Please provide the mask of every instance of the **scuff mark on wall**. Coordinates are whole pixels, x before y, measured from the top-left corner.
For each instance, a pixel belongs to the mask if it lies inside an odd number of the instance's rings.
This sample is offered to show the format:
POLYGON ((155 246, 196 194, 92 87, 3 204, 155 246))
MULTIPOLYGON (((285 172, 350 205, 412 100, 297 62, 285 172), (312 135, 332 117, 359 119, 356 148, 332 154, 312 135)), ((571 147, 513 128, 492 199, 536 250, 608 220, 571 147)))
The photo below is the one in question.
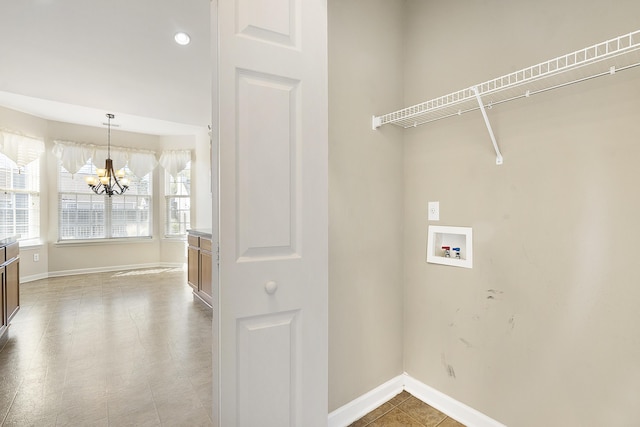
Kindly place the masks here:
POLYGON ((451 365, 447 365, 447 369, 448 373, 449 376, 455 379, 456 377, 456 375, 454 369, 451 365))
MULTIPOLYGON (((453 327, 457 326, 457 323, 455 321, 455 315, 454 318, 448 325, 449 327, 453 327)), ((460 311, 460 307, 458 307, 455 312, 456 316, 459 311, 460 311)))
POLYGON ((491 295, 489 295, 485 298, 492 300, 494 300, 498 298, 496 297, 504 293, 503 291, 492 289, 488 289, 487 292, 491 295))
POLYGON ((473 348, 473 345, 469 342, 463 338, 460 337, 459 340, 461 342, 468 348, 473 348))
POLYGON ((447 372, 447 373, 450 377, 455 379, 456 377, 455 371, 452 365, 448 364, 444 353, 441 353, 441 356, 442 362, 447 372))
POLYGON ((509 318, 508 323, 513 331, 514 328, 515 326, 515 315, 513 315, 509 318))

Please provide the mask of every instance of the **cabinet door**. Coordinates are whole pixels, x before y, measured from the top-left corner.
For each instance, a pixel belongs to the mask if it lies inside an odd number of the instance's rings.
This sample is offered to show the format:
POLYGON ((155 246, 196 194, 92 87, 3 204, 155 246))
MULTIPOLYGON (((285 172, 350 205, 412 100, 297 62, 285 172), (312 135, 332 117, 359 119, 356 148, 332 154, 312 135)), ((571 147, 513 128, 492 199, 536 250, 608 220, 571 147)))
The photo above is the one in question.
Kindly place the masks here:
POLYGON ((188 284, 195 290, 199 290, 199 248, 190 246, 188 248, 188 284))
POLYGON ((4 267, 0 267, 0 338, 6 330, 8 323, 6 312, 5 295, 5 272, 4 267))
POLYGON ((212 253, 207 251, 201 250, 200 255, 200 291, 204 294, 203 297, 210 305, 212 302, 212 280, 213 262, 212 253))
POLYGON ((17 312, 19 308, 20 297, 19 296, 19 259, 15 259, 5 267, 5 281, 6 287, 5 291, 6 301, 6 316, 8 323, 17 312))

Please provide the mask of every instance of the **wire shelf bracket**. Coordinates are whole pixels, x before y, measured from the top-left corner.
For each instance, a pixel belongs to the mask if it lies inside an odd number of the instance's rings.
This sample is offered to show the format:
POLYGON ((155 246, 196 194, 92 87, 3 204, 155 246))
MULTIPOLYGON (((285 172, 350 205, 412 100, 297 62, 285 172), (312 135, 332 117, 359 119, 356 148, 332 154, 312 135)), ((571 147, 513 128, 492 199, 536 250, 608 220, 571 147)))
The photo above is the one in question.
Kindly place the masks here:
POLYGON ((640 66, 640 30, 632 32, 508 74, 428 101, 386 114, 372 117, 372 129, 377 129, 386 124, 392 124, 404 128, 415 127, 448 117, 458 116, 471 111, 481 110, 497 155, 496 164, 502 164, 502 156, 499 150, 483 105, 496 105, 602 76, 612 75, 620 71, 640 66))
POLYGON ((503 165, 503 158, 498 146, 496 139, 489 120, 481 97, 478 89, 475 85, 472 89, 478 102, 479 108, 480 109, 488 131, 496 154, 496 165, 503 165))

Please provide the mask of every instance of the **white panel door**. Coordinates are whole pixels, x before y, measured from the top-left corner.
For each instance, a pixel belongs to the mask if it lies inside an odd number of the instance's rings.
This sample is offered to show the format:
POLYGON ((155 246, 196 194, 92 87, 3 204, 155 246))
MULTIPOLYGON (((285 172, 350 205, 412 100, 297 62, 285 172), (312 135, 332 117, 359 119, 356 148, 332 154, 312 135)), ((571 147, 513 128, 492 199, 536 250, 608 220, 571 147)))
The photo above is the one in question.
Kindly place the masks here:
POLYGON ((218 72, 220 171, 220 280, 218 292, 218 358, 214 361, 219 387, 216 391, 215 418, 220 427, 310 427, 327 425, 327 234, 327 44, 326 0, 218 0, 218 72))

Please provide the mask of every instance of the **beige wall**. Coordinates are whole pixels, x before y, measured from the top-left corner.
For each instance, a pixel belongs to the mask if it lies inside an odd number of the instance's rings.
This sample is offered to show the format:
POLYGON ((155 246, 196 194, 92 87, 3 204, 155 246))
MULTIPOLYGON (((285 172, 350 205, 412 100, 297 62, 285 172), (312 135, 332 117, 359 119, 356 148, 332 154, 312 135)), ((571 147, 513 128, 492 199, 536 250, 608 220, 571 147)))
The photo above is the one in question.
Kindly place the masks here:
MULTIPOLYGON (((107 270, 115 268, 130 268, 160 265, 178 265, 186 263, 185 240, 163 238, 164 204, 160 197, 155 197, 153 214, 155 238, 124 243, 110 242, 101 242, 77 244, 58 243, 57 186, 57 177, 58 164, 51 151, 55 139, 102 144, 106 138, 104 129, 45 120, 37 117, 0 107, 0 127, 44 138, 46 151, 41 164, 41 227, 42 245, 21 248, 21 279, 28 280, 46 277, 50 275, 72 274, 78 272, 107 270), (37 263, 32 259, 35 253, 41 258, 37 263)), ((120 131, 112 128, 112 145, 154 150, 159 154, 162 149, 192 149, 193 181, 208 179, 210 163, 208 157, 208 136, 205 128, 199 135, 161 137, 120 131)), ((194 205, 191 222, 205 228, 210 228, 211 208, 209 186, 207 182, 192 185, 194 205)), ((163 168, 156 168, 153 173, 155 196, 162 194, 163 168)))
POLYGON ((376 0, 343 1, 332 0, 329 4, 329 282, 329 411, 334 410, 402 372, 402 146, 400 129, 387 128, 377 132, 371 131, 371 115, 389 108, 400 108, 402 103, 402 54, 401 35, 402 1, 376 0))
MULTIPOLYGON (((405 131, 404 232, 405 291, 404 368, 415 378, 511 427, 515 426, 568 425, 575 426, 636 425, 640 416, 640 342, 637 329, 640 324, 640 272, 635 261, 640 258, 640 202, 638 195, 640 68, 494 107, 488 113, 506 162, 496 167, 493 149, 479 111, 405 131), (474 227, 474 267, 470 270, 425 263, 427 201, 440 200, 440 222, 431 224, 474 227)), ((428 100, 636 29, 640 3, 633 1, 595 2, 550 1, 438 1, 408 0, 406 6, 405 105, 428 100)))

